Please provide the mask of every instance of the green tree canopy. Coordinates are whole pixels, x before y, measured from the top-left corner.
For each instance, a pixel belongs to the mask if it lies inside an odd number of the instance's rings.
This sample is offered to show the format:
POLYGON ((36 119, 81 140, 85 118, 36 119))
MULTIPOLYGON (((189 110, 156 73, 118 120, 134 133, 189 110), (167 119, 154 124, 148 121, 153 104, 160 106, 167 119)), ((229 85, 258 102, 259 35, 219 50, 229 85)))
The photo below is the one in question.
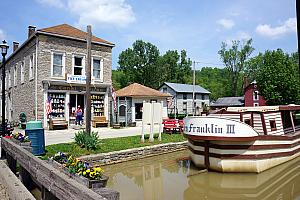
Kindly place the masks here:
POLYGON ((300 97, 300 85, 297 62, 294 55, 290 56, 291 55, 286 54, 280 49, 272 51, 267 51, 263 54, 261 53, 257 56, 251 59, 249 63, 248 72, 251 78, 256 80, 260 89, 260 91, 266 100, 268 105, 278 105, 295 103, 299 103, 300 97))
POLYGON ((177 50, 168 50, 164 55, 160 56, 158 48, 154 45, 148 42, 145 42, 141 40, 136 40, 138 41, 134 42, 132 48, 128 48, 119 55, 119 60, 118 62, 120 66, 118 69, 119 72, 115 72, 113 77, 113 81, 116 86, 120 86, 124 87, 130 83, 135 82, 154 88, 157 88, 164 82, 188 83, 191 78, 191 61, 187 58, 187 54, 185 50, 181 50, 180 55, 177 50), (121 77, 124 75, 125 80, 116 84, 115 82, 120 80, 116 77, 121 77), (125 81, 128 83, 124 86, 125 81), (123 75, 119 73, 122 72, 123 75))
POLYGON ((254 49, 251 44, 253 39, 249 39, 242 44, 241 45, 239 40, 232 41, 232 45, 228 49, 228 45, 224 42, 222 42, 221 48, 218 52, 221 57, 222 62, 225 64, 226 68, 228 71, 232 86, 231 91, 231 96, 236 96, 240 93, 242 88, 238 86, 241 79, 241 73, 244 69, 245 67, 245 63, 251 54, 254 50, 254 49))

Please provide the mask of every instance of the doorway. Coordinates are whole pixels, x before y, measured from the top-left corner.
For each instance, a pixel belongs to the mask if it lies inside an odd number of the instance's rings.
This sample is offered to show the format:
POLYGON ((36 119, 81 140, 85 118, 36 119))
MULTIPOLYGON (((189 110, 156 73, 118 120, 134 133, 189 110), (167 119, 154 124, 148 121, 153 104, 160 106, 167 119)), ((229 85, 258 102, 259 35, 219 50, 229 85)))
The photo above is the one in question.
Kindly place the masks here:
POLYGON ((83 118, 84 116, 84 109, 85 103, 84 99, 84 94, 70 94, 70 100, 69 107, 70 109, 69 113, 70 119, 70 124, 75 124, 76 114, 76 110, 79 105, 80 105, 81 108, 83 112, 83 118))
POLYGON ((141 120, 142 118, 143 107, 143 103, 135 103, 135 119, 137 120, 141 120))

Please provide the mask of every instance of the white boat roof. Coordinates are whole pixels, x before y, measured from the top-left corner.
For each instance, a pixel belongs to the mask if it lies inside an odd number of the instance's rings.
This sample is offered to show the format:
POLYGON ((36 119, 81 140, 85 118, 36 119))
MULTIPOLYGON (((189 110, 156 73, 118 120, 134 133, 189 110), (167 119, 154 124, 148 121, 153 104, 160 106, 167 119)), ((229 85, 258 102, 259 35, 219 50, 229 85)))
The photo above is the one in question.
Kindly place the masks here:
POLYGON ((266 106, 248 107, 228 107, 226 111, 231 112, 268 112, 272 111, 287 110, 300 110, 300 105, 290 104, 288 105, 270 106, 266 106))

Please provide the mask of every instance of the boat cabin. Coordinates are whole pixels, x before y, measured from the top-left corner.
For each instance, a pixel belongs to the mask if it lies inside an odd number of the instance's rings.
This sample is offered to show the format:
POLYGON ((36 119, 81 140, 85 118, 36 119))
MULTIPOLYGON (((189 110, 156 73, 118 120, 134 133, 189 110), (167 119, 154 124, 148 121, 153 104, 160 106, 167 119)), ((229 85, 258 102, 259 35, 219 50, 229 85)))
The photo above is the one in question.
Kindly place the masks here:
POLYGON ((213 113, 209 114, 209 116, 214 116, 222 118, 227 118, 231 119, 238 120, 247 124, 257 131, 261 135, 280 135, 293 133, 300 130, 300 118, 298 117, 300 114, 300 105, 282 105, 280 106, 271 106, 249 107, 228 107, 227 109, 223 109, 216 111, 213 113))

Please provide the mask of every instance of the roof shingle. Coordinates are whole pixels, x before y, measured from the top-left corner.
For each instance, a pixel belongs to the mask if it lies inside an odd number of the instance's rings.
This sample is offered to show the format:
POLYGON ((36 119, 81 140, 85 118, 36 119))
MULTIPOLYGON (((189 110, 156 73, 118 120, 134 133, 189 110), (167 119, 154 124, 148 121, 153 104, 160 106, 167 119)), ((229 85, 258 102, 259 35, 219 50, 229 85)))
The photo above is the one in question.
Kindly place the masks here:
MULTIPOLYGON (((179 93, 193 93, 193 85, 188 84, 184 84, 174 83, 167 82, 163 83, 165 84, 171 88, 175 91, 179 93)), ((197 86, 196 84, 194 89, 195 93, 206 94, 210 94, 210 92, 202 87, 198 85, 197 86)))
MULTIPOLYGON (((81 30, 67 24, 63 24, 55 26, 54 26, 37 30, 37 32, 48 33, 53 34, 70 37, 82 39, 86 39, 87 34, 88 33, 81 30)), ((96 42, 106 44, 112 46, 114 46, 114 44, 112 43, 97 37, 93 36, 92 37, 92 42, 96 42)))
POLYGON ((169 94, 163 93, 159 91, 145 86, 137 83, 134 83, 130 85, 117 91, 116 92, 117 96, 120 97, 167 97, 165 98, 170 97, 172 96, 169 94))

